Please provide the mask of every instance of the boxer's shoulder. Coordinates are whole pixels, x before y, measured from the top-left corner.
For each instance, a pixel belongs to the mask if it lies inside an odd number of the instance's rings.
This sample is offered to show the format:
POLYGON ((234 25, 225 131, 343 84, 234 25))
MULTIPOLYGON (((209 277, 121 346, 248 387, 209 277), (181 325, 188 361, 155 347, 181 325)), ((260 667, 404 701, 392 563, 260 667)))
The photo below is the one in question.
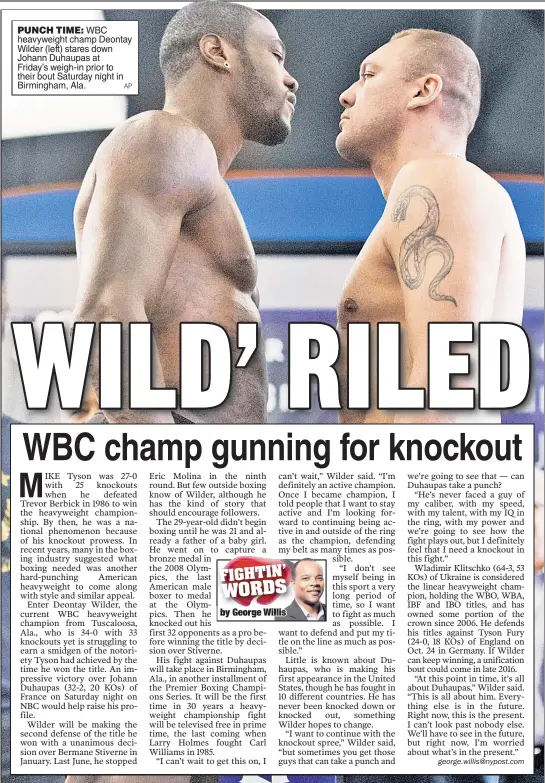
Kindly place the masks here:
POLYGON ((165 197, 172 197, 194 191, 199 201, 210 201, 214 196, 220 180, 217 157, 211 141, 203 131, 184 117, 164 111, 148 111, 132 117, 113 130, 97 151, 94 162, 96 175, 106 174, 109 179, 120 179, 128 188, 135 187, 138 191, 165 197))
POLYGON ((182 115, 162 110, 151 110, 132 116, 114 128, 99 148, 100 151, 106 151, 114 147, 130 144, 146 144, 161 150, 175 148, 179 152, 178 145, 182 143, 195 148, 195 151, 216 158, 214 148, 209 138, 204 131, 182 115))
POLYGON ((414 188, 416 196, 418 188, 431 190, 437 198, 441 196, 446 202, 454 204, 462 198, 465 203, 478 201, 481 205, 509 208, 511 204, 507 191, 496 180, 473 163, 457 156, 445 154, 433 154, 412 159, 400 168, 393 181, 388 198, 389 207, 394 209, 399 198, 405 194, 409 188, 414 188))

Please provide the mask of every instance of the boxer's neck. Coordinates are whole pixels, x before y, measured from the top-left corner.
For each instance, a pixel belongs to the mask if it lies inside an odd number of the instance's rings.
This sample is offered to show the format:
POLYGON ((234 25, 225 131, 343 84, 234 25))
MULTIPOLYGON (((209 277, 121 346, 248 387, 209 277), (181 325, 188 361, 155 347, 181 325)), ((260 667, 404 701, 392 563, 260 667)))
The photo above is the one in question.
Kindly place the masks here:
POLYGON ((425 126, 415 124, 410 128, 406 128, 398 138, 383 149, 377 150, 371 162, 371 167, 385 198, 387 198, 394 180, 401 168, 411 161, 436 155, 445 155, 465 159, 467 138, 454 135, 442 126, 438 127, 432 124, 425 126))
POLYGON ((166 90, 164 110, 188 120, 202 130, 210 139, 215 149, 218 160, 218 165, 221 175, 225 175, 235 157, 241 150, 244 138, 238 117, 231 104, 221 78, 189 74, 182 81, 166 90))

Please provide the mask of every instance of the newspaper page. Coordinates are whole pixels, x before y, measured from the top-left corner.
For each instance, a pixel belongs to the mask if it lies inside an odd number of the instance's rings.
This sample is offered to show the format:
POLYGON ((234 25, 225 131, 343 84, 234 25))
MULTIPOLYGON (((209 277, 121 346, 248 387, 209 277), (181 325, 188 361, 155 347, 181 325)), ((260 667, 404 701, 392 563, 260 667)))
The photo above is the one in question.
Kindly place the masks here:
POLYGON ((237 3, 204 0, 149 9, 130 3, 60 4, 55 9, 2 2, 3 153, 2 680, 2 783, 22 777, 41 783, 118 783, 136 775, 146 783, 172 775, 187 783, 309 783, 373 783, 375 775, 406 776, 433 783, 452 775, 471 776, 474 783, 523 783, 543 776, 543 132, 543 11, 491 4, 488 10, 434 9, 348 3, 237 3), (511 62, 502 89, 493 77, 498 56, 511 62))

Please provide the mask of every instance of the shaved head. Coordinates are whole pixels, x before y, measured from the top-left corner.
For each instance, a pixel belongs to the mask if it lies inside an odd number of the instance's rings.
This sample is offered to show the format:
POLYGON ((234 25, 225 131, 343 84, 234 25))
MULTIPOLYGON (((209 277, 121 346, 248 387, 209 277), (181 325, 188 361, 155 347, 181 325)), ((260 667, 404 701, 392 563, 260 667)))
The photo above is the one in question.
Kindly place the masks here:
POLYGON ((198 0, 200 1, 187 4, 174 15, 166 28, 160 46, 160 66, 166 81, 180 78, 191 67, 197 58, 200 39, 207 34, 215 34, 229 41, 239 50, 243 50, 248 27, 257 20, 265 18, 258 12, 241 4, 217 0, 198 0))
POLYGON ((460 129, 469 134, 473 128, 479 112, 481 93, 481 73, 479 63, 473 50, 460 39, 450 34, 433 30, 415 28, 402 31, 393 36, 391 40, 410 38, 409 45, 402 56, 407 68, 406 77, 408 81, 434 73, 441 77, 443 82, 442 91, 445 121, 455 129, 460 129))
POLYGON ((193 106, 192 112, 214 114, 214 108, 232 118, 246 140, 270 146, 282 143, 290 133, 298 83, 288 72, 285 66, 285 47, 271 21, 264 15, 242 4, 220 0, 200 0, 188 4, 174 14, 164 32, 160 48, 160 65, 164 76, 167 99, 187 111, 187 106, 193 106))

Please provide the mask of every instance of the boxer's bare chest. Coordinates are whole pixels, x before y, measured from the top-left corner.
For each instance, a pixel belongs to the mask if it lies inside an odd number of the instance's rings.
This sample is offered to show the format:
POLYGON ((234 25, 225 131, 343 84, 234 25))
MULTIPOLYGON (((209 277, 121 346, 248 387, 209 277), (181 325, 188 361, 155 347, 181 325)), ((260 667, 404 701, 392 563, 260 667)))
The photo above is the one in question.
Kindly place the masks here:
POLYGON ((257 264, 252 244, 242 216, 227 184, 222 181, 212 202, 207 206, 187 215, 182 222, 179 239, 170 274, 171 279, 191 277, 195 283, 200 275, 204 276, 208 285, 231 287, 240 294, 253 295, 257 282, 257 264))
MULTIPOLYGON (((177 385, 177 368, 180 323, 212 323, 222 327, 231 342, 233 364, 239 356, 237 333, 238 323, 260 323, 260 318, 257 304, 257 263, 249 235, 235 201, 226 183, 221 183, 215 198, 209 205, 186 216, 182 222, 179 238, 168 277, 152 318, 165 379, 170 384, 177 385)), ((233 369, 230 395, 219 409, 183 412, 192 421, 242 423, 265 421, 267 384, 263 342, 261 334, 256 349, 246 368, 233 369)))
POLYGON ((402 292, 400 282, 393 259, 384 241, 380 222, 369 237, 354 263, 346 279, 338 301, 338 329, 340 340, 340 354, 339 373, 342 391, 342 409, 340 413, 340 420, 347 423, 378 423, 392 421, 389 412, 376 410, 375 383, 377 352, 376 338, 377 334, 376 325, 381 322, 399 322, 403 327, 405 318, 402 292), (347 362, 348 355, 347 324, 365 322, 371 324, 371 354, 372 358, 370 367, 371 387, 370 409, 361 410, 347 409, 347 392, 346 381, 348 369, 347 362))
POLYGON ((403 323, 404 317, 403 297, 400 282, 394 262, 384 242, 381 221, 373 231, 360 252, 345 281, 338 303, 338 322, 341 329, 351 322, 368 322, 374 325, 381 321, 394 321, 403 323))

